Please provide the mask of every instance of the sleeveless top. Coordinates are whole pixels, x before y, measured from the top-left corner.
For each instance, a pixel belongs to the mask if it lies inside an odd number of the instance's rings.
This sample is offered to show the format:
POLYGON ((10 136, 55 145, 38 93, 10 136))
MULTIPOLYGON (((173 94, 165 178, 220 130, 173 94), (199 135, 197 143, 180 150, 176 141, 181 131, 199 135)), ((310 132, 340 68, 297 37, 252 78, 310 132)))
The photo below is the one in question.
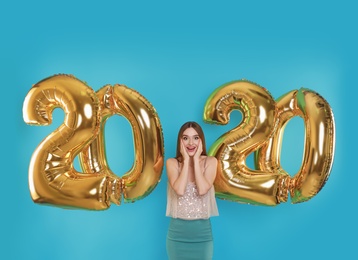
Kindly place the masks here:
POLYGON ((183 196, 178 196, 171 186, 169 182, 167 184, 167 201, 166 216, 174 218, 186 219, 187 220, 203 219, 207 219, 212 216, 218 216, 218 210, 215 198, 214 186, 211 187, 207 193, 203 195, 199 195, 197 187, 195 182, 188 182, 183 196))

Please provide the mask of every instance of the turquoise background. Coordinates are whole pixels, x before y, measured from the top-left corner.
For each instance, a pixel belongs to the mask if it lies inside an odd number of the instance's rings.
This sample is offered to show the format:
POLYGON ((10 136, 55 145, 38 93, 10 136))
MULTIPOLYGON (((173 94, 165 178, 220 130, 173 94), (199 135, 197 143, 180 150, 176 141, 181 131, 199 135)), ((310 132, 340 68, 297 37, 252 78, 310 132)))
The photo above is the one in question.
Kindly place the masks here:
MULTIPOLYGON (((321 191, 308 202, 294 205, 287 202, 274 207, 254 206, 217 199, 220 216, 212 219, 215 244, 214 259, 352 259, 356 254, 357 213, 356 138, 354 124, 356 119, 357 31, 358 21, 354 1, 301 1, 292 3, 285 1, 177 1, 33 1, 7 1, 0 4, 0 73, 2 97, 2 136, 1 163, 2 167, 1 240, 0 259, 166 259, 165 238, 169 219, 165 217, 167 169, 163 169, 162 180, 148 197, 131 204, 113 205, 106 211, 68 210, 50 206, 42 206, 32 202, 28 187, 28 167, 31 156, 37 145, 61 123, 64 115, 60 109, 54 110, 54 123, 49 127, 36 127, 25 124, 22 117, 23 102, 32 85, 47 77, 61 73, 72 74, 96 90, 107 84, 121 83, 136 90, 149 100, 157 111, 163 128, 165 159, 174 156, 177 132, 182 123, 191 119, 200 122, 206 134, 208 148, 222 134, 240 123, 240 113, 234 111, 228 126, 205 125, 202 118, 205 101, 217 87, 230 81, 245 78, 267 88, 275 99, 300 86, 311 89, 322 95, 332 107, 336 124, 336 145, 334 163, 330 177, 321 191)), ((133 148, 130 126, 126 120, 114 115, 106 125, 106 149, 110 167, 120 177, 133 163, 133 148)), ((300 167, 304 133, 302 120, 294 119, 286 127, 281 158, 284 169, 293 176, 300 167)))

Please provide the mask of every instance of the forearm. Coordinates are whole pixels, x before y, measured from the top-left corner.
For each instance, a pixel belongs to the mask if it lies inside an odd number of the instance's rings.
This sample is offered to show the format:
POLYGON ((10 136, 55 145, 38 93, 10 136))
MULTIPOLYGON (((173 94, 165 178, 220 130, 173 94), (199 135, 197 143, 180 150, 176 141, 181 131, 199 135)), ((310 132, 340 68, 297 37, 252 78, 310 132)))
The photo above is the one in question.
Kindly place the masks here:
POLYGON ((212 183, 206 179, 205 174, 205 170, 203 173, 201 170, 199 163, 195 163, 194 166, 194 171, 196 184, 199 194, 199 195, 203 195, 207 193, 211 187, 212 185, 212 183))
POLYGON ((184 195, 184 194, 188 180, 188 164, 186 164, 184 163, 182 168, 178 177, 172 184, 172 186, 175 192, 180 196, 184 195))

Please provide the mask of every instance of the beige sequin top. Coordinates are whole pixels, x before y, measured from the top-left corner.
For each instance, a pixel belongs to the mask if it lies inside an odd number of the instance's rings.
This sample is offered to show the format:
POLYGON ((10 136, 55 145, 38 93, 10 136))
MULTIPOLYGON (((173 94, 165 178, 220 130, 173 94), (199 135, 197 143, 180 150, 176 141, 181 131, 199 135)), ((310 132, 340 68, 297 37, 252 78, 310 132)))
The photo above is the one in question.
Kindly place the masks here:
POLYGON ((167 185, 167 201, 166 216, 174 218, 186 219, 187 220, 203 219, 207 219, 212 216, 218 216, 218 210, 215 198, 215 192, 213 186, 205 195, 199 195, 195 182, 188 182, 184 195, 182 196, 177 195, 169 183, 167 185))

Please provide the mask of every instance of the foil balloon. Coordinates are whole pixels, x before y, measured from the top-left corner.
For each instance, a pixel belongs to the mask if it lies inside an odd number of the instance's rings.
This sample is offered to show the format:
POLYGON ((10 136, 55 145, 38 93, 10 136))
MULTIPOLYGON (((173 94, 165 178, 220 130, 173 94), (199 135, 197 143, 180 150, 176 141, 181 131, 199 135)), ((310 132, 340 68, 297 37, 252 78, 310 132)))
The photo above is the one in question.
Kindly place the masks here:
POLYGON ((290 183, 289 187, 292 203, 304 202, 310 199, 318 193, 325 184, 329 177, 333 163, 335 142, 335 128, 333 112, 327 101, 317 93, 309 89, 301 88, 301 89, 292 91, 284 95, 277 100, 278 118, 278 123, 277 130, 265 145, 258 150, 255 155, 255 162, 258 168, 273 172, 283 170, 280 164, 280 155, 284 131, 285 127, 289 120, 296 116, 303 118, 305 129, 305 139, 303 160, 299 171, 295 174, 290 183))
POLYGON ((161 125, 155 108, 138 92, 123 85, 114 85, 113 93, 115 112, 123 115, 129 122, 133 130, 135 153, 135 162, 132 168, 122 177, 123 181, 123 192, 124 202, 133 202, 147 196, 157 185, 160 179, 164 163, 164 142, 161 125))
POLYGON ((23 106, 23 118, 26 123, 32 125, 47 125, 52 123, 52 112, 54 108, 59 107, 65 111, 65 118, 62 124, 39 144, 32 156, 29 168, 29 185, 31 197, 35 202, 69 208, 78 208, 98 210, 109 208, 110 202, 110 195, 112 191, 118 189, 119 186, 113 177, 106 174, 80 173, 73 168, 73 160, 98 134, 100 126, 100 113, 98 100, 94 91, 83 82, 70 75, 55 75, 39 82, 32 87, 26 96, 23 106))
POLYGON ((290 178, 288 174, 283 171, 272 172, 255 169, 250 169, 246 164, 246 158, 252 153, 264 145, 267 140, 274 134, 277 117, 277 113, 275 101, 267 90, 256 84, 245 80, 239 80, 221 86, 214 91, 207 100, 204 109, 204 114, 203 118, 206 123, 221 125, 228 123, 230 114, 234 109, 239 110, 243 115, 243 119, 237 127, 225 133, 214 142, 209 151, 209 154, 215 156, 218 160, 217 176, 214 182, 216 194, 218 198, 249 204, 274 206, 282 202, 286 202, 288 198, 288 186, 290 182, 290 178))
MULTIPOLYGON (((102 122, 100 132, 96 138, 80 155, 80 160, 82 168, 93 173, 104 173, 112 176, 116 176, 110 169, 108 165, 105 152, 104 133, 105 121, 113 115, 118 115, 122 116, 128 120, 131 126, 134 139, 135 157, 134 163, 131 169, 120 178, 121 188, 124 200, 124 202, 133 202, 147 196, 156 186, 159 183, 164 163, 164 144, 161 125, 157 114, 153 106, 140 94, 136 91, 125 86, 116 84, 112 87, 107 85, 96 93, 100 101, 102 122)), ((119 205, 120 199, 117 203, 119 205)), ((116 197, 116 194, 112 194, 116 197)))

